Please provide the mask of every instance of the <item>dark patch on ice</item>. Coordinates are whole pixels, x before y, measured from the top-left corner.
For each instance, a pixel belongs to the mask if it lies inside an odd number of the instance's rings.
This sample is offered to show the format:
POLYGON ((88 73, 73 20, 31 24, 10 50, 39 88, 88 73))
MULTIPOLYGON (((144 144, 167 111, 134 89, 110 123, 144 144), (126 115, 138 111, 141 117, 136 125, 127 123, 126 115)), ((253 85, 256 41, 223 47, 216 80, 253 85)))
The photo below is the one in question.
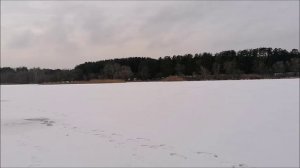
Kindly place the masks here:
POLYGON ((240 163, 240 164, 237 165, 240 167, 247 167, 247 165, 245 164, 240 163))
POLYGON ((5 122, 1 122, 1 125, 9 127, 22 126, 30 126, 31 124, 31 122, 26 121, 22 121, 16 120, 18 121, 5 122))
POLYGON ((177 154, 175 153, 170 153, 170 156, 175 156, 177 154))
POLYGON ((40 118, 32 118, 26 119, 24 120, 33 121, 40 121, 41 122, 49 120, 50 119, 42 117, 40 118))
POLYGON ((53 126, 54 123, 56 123, 48 118, 41 117, 39 118, 33 118, 23 119, 25 120, 35 122, 41 122, 39 123, 47 126, 53 126))

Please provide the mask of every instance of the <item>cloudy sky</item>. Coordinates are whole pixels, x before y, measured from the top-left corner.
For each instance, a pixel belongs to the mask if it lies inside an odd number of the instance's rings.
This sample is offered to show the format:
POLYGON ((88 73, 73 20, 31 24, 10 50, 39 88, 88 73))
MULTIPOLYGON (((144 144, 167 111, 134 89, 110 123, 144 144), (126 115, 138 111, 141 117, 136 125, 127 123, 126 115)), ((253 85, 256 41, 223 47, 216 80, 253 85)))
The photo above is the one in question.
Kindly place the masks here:
POLYGON ((215 53, 220 51, 232 49, 236 50, 261 47, 278 47, 290 50, 294 48, 299 49, 299 1, 246 1, 242 2, 236 1, 215 1, 211 2, 201 1, 146 1, 142 2, 134 1, 91 1, 87 2, 79 1, 11 1, 1 1, 1 65, 15 67, 21 66, 49 68, 72 68, 76 65, 84 62, 115 58, 138 56, 158 58, 162 56, 192 53, 209 52, 215 53))

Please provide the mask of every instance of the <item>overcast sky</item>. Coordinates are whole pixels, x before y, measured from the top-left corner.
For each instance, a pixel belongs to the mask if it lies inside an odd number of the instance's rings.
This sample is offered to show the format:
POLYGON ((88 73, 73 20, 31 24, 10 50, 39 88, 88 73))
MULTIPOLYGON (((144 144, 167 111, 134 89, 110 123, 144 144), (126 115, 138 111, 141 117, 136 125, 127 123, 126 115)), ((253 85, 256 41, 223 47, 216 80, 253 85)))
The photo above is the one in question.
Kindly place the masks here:
POLYGON ((19 1, 1 1, 1 65, 15 67, 21 66, 49 68, 72 68, 76 65, 81 63, 106 59, 138 56, 158 58, 159 57, 190 53, 215 52, 232 49, 236 50, 263 47, 278 47, 290 50, 294 48, 299 49, 299 1, 246 1, 242 2, 236 1, 216 1, 212 2, 200 1, 146 1, 142 2, 132 1, 115 1, 111 2, 105 1, 91 1, 87 2, 79 1, 29 1, 25 2, 19 1))

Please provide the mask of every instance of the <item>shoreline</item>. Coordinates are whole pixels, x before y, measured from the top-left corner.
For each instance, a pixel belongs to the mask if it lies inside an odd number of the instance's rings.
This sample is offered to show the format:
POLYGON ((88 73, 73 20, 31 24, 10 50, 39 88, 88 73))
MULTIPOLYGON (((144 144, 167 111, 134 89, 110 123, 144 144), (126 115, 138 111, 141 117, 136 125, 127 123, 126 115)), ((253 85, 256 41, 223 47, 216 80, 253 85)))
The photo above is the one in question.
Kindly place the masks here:
POLYGON ((233 81, 242 80, 265 80, 288 79, 300 79, 300 77, 287 77, 275 78, 269 77, 271 78, 257 78, 255 79, 251 78, 233 79, 210 79, 192 80, 185 79, 179 80, 156 80, 143 80, 129 81, 117 79, 111 79, 99 80, 81 81, 73 81, 59 82, 55 82, 37 83, 23 83, 25 84, 17 83, 8 83, 10 84, 4 83, 0 83, 0 85, 30 85, 34 84, 41 85, 54 85, 73 84, 104 84, 123 83, 130 83, 149 82, 186 82, 205 81, 230 81, 235 80, 233 81))

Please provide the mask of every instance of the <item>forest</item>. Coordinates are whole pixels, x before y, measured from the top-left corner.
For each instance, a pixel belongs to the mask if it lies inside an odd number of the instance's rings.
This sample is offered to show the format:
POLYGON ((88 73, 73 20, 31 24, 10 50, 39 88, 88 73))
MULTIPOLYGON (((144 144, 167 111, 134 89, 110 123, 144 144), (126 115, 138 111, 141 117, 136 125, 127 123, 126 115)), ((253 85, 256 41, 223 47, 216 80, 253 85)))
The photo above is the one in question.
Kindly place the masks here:
POLYGON ((184 80, 216 80, 239 79, 256 79, 271 78, 294 77, 299 77, 299 71, 300 55, 298 49, 293 49, 289 51, 279 48, 272 48, 260 47, 262 48, 240 50, 240 51, 229 50, 220 52, 214 54, 205 52, 203 53, 179 55, 161 57, 157 59, 142 57, 134 57, 106 60, 102 60, 95 62, 87 62, 78 65, 71 69, 48 69, 20 67, 15 68, 9 67, 0 67, 1 77, 1 84, 15 84, 46 83, 51 83, 55 82, 60 83, 79 81, 85 81, 107 79, 120 79, 126 81, 158 81, 173 76, 179 77, 184 80))

